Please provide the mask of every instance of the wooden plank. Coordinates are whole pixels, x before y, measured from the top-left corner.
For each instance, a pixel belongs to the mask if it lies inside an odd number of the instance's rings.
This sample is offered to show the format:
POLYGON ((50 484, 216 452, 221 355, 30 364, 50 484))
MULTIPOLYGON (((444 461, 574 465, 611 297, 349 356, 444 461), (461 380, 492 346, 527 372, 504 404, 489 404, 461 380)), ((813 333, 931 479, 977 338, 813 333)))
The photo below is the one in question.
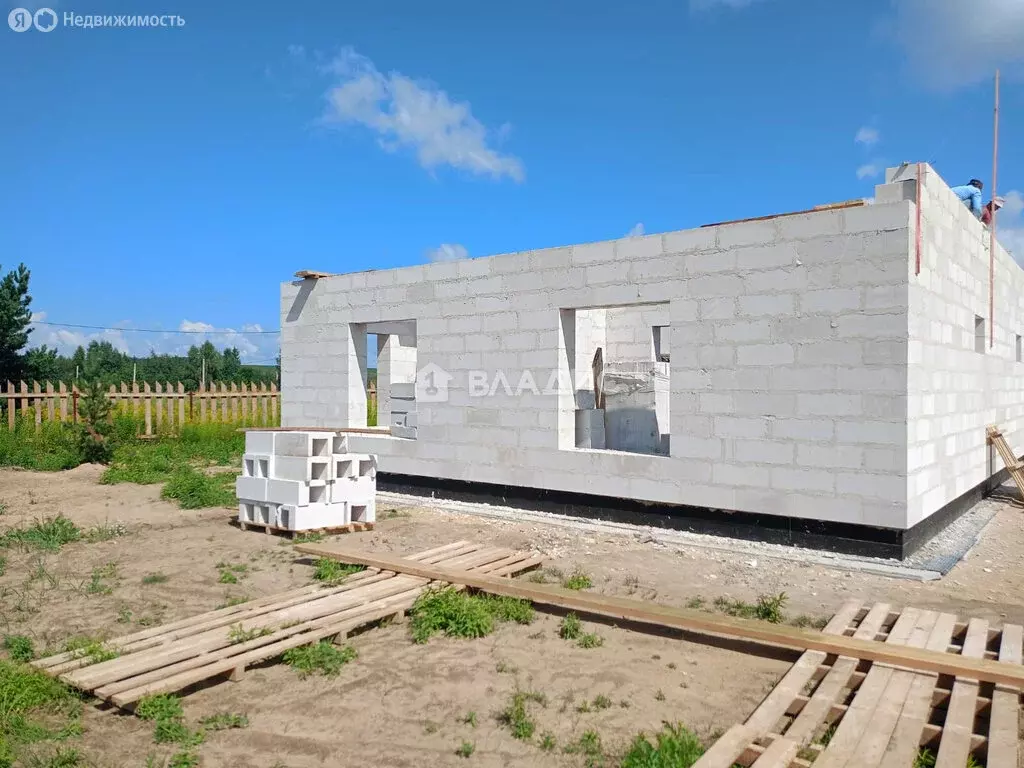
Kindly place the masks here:
POLYGON ((725 768, 732 765, 735 760, 744 752, 749 744, 759 735, 756 730, 748 725, 734 725, 713 744, 691 768, 725 768))
POLYGON ((277 384, 271 382, 269 388, 270 396, 269 394, 270 424, 279 424, 279 396, 277 384))
POLYGON ((35 430, 37 433, 41 431, 42 413, 42 408, 43 404, 40 385, 38 381, 33 381, 33 394, 34 395, 33 404, 35 430))
POLYGON ((151 410, 152 406, 151 388, 148 382, 144 382, 143 386, 144 396, 144 411, 145 433, 146 436, 150 436, 153 434, 152 423, 152 414, 151 410))
POLYGON ((47 406, 47 420, 51 423, 55 421, 55 416, 56 412, 55 405, 55 392, 53 384, 51 382, 47 381, 45 386, 47 406))
MULTIPOLYGON (((856 753, 856 749, 863 735, 888 681, 892 668, 874 664, 869 671, 825 750, 815 763, 818 768, 844 768, 856 753)), ((901 614, 889 634, 886 643, 894 646, 902 646, 909 640, 921 617, 921 612, 914 608, 907 608, 901 614)))
POLYGON ((6 403, 7 407, 8 427, 9 430, 13 431, 16 426, 16 411, 15 390, 13 382, 7 381, 7 399, 6 403))
MULTIPOLYGON (((864 735, 853 751, 856 756, 856 766, 877 766, 883 757, 887 746, 899 719, 905 701, 915 677, 915 672, 901 671, 890 671, 888 679, 881 696, 865 727, 864 735)), ((909 647, 924 648, 940 617, 934 611, 924 611, 920 615, 917 625, 907 643, 909 647)))
POLYGON ((186 397, 185 388, 182 382, 177 382, 178 404, 178 420, 179 430, 186 422, 186 397))
MULTIPOLYGON (((943 733, 936 759, 935 768, 963 768, 970 754, 976 703, 978 692, 978 682, 967 677, 958 677, 954 683, 943 728, 943 733)), ((988 638, 988 622, 981 619, 971 619, 962 651, 963 656, 970 658, 983 658, 988 638)))
MULTIPOLYGON (((1018 746, 1020 689, 997 685, 992 696, 986 768, 1018 768, 1018 746)), ((1004 625, 1000 643, 999 660, 1017 665, 1022 662, 1022 637, 1024 630, 1020 625, 1004 625)))
POLYGON ((248 385, 243 381, 240 386, 241 395, 240 399, 241 409, 241 420, 243 424, 249 424, 249 392, 248 385))
POLYGON ((301 280, 316 280, 332 276, 332 273, 328 273, 314 270, 300 270, 295 273, 295 277, 301 280))
MULTIPOLYGON (((830 670, 820 682, 810 699, 785 733, 786 737, 801 744, 809 742, 828 715, 842 692, 848 687, 851 676, 856 670, 859 663, 859 659, 844 656, 837 659, 830 670)), ((873 640, 880 630, 890 611, 889 604, 877 603, 871 609, 853 635, 855 639, 873 640)))
POLYGON ((238 395, 237 397, 238 389, 235 382, 231 382, 230 387, 231 396, 230 399, 230 417, 232 422, 237 422, 239 419, 238 413, 239 409, 238 395))
POLYGON ((60 419, 62 423, 67 422, 68 418, 68 395, 67 388, 64 382, 59 382, 58 386, 59 398, 60 419))
POLYGON ((229 409, 228 386, 222 382, 219 385, 219 389, 221 409, 221 421, 227 424, 230 420, 229 409))
POLYGON ((205 384, 201 382, 196 395, 199 401, 199 423, 205 423, 206 421, 207 408, 205 384))
POLYGON ((23 380, 20 383, 22 417, 25 418, 28 414, 29 405, 28 394, 29 391, 27 385, 23 380))
POLYGON ((791 761, 798 755, 800 744, 787 738, 777 738, 771 744, 753 764, 752 768, 789 768, 791 761))
POLYGON ((845 655, 917 670, 972 677, 983 681, 1020 686, 1024 681, 1024 667, 986 659, 963 658, 928 650, 891 646, 879 642, 827 635, 810 630, 680 608, 632 599, 574 591, 551 585, 530 584, 483 575, 423 566, 403 558, 378 554, 355 552, 327 545, 296 545, 296 551, 418 576, 461 584, 491 593, 527 599, 539 604, 556 606, 589 613, 705 633, 737 637, 783 647, 845 655))
MULTIPOLYGON (((914 673, 910 688, 893 732, 880 763, 885 768, 905 768, 912 765, 919 751, 923 732, 932 708, 933 692, 938 678, 932 674, 914 673)), ((956 622, 956 617, 951 614, 940 614, 924 648, 944 653, 950 642, 956 622)))
MULTIPOLYGON (((826 660, 826 654, 816 651, 808 651, 802 655, 766 697, 746 722, 758 732, 762 733, 773 729, 779 720, 785 713, 791 702, 803 689, 819 666, 826 660)), ((844 604, 828 623, 822 632, 834 635, 842 635, 856 617, 861 607, 860 600, 851 600, 844 604)))
POLYGON ((765 221, 780 218, 818 212, 822 210, 831 210, 861 206, 865 203, 861 200, 828 205, 823 208, 815 208, 783 213, 733 220, 702 225, 701 228, 705 228, 733 224, 750 222, 765 221))

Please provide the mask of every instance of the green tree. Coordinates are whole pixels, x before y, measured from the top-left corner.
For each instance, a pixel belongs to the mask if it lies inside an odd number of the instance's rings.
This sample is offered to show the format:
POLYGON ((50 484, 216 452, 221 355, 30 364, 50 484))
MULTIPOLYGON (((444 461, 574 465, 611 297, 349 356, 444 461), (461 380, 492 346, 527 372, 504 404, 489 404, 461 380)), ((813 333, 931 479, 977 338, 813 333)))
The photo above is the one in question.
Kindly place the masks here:
POLYGON ((93 380, 85 385, 78 407, 82 422, 82 428, 80 434, 80 446, 83 456, 83 461, 93 463, 106 463, 110 460, 111 450, 108 439, 111 425, 110 416, 112 405, 104 385, 100 380, 93 380))
POLYGON ((19 264, 18 268, 9 272, 0 279, 0 381, 20 379, 25 375, 24 360, 22 352, 28 343, 31 319, 29 287, 30 272, 23 264, 19 264))
POLYGON ((223 353, 220 373, 220 377, 224 380, 230 382, 238 381, 242 367, 239 350, 236 348, 226 348, 223 353))
POLYGON ((44 345, 40 347, 29 349, 25 356, 25 364, 26 374, 29 379, 36 381, 44 381, 55 382, 61 380, 63 367, 56 348, 51 349, 44 345))

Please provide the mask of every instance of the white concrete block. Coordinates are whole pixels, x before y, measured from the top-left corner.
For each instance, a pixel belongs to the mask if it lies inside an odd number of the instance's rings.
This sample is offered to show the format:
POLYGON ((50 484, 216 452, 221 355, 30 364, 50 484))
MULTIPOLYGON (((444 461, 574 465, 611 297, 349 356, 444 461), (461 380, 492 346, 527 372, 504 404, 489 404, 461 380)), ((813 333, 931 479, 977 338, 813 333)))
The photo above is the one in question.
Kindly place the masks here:
POLYGON ((327 457, 278 456, 274 458, 272 479, 287 480, 309 483, 326 483, 331 477, 331 459, 327 457))
POLYGON ((295 506, 307 506, 312 503, 321 503, 326 502, 328 493, 327 484, 311 485, 303 482, 287 480, 271 479, 267 481, 266 497, 268 501, 278 504, 285 504, 295 506))
POLYGON ((417 427, 399 426, 391 426, 391 436, 393 437, 407 439, 417 439, 417 427))
POLYGON ((368 499, 365 504, 354 504, 349 506, 350 522, 374 523, 376 520, 376 504, 375 499, 368 499))
POLYGON ((251 454, 272 455, 274 452, 275 435, 279 433, 272 432, 250 430, 245 432, 245 452, 251 454))
POLYGON ((300 531, 323 528, 341 527, 349 523, 347 504, 330 504, 325 502, 302 506, 282 505, 278 511, 278 527, 288 530, 300 531))
POLYGON ((332 503, 364 504, 369 500, 374 499, 376 494, 376 482, 374 478, 367 476, 343 479, 332 482, 329 487, 328 500, 332 503))
POLYGON ((313 457, 329 457, 334 437, 331 433, 321 432, 304 432, 296 431, 275 433, 274 448, 275 455, 282 456, 313 457))
POLYGON ((271 472, 273 457, 269 455, 249 454, 243 455, 243 477, 267 478, 271 476, 271 472))
POLYGON ((264 478, 240 476, 236 478, 236 496, 241 500, 260 502, 268 501, 268 480, 264 478))

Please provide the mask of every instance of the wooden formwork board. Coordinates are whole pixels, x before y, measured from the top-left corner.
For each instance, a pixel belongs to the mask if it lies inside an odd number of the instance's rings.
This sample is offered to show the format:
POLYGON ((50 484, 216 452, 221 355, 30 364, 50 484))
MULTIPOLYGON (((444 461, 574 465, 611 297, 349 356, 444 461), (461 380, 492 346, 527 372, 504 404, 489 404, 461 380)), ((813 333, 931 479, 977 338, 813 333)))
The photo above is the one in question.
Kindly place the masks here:
MULTIPOLYGON (((908 768, 933 762, 918 759, 926 749, 937 768, 961 768, 972 763, 989 768, 1018 768, 1018 723, 1020 688, 984 683, 956 676, 929 673, 814 651, 804 653, 744 724, 729 729, 696 764, 694 768, 730 768, 734 766, 800 768, 908 768)), ((1020 665, 1024 634, 1017 624, 994 628, 979 618, 961 624, 954 615, 908 607, 899 613, 882 603, 865 608, 855 601, 844 605, 823 632, 977 658, 993 659, 1020 665)))
POLYGON ((300 531, 282 528, 268 524, 252 522, 241 522, 233 519, 232 523, 237 525, 243 530, 261 531, 268 534, 275 534, 294 539, 301 536, 320 535, 337 535, 358 532, 372 531, 376 523, 368 522, 355 522, 333 527, 309 529, 300 531))
MULTIPOLYGON (((147 695, 177 691, 225 674, 235 681, 241 678, 246 667, 277 656, 290 649, 329 638, 344 637, 357 628, 406 611, 433 580, 370 567, 350 576, 337 586, 310 585, 112 639, 104 645, 119 656, 96 664, 79 652, 63 653, 32 662, 33 666, 103 700, 125 708, 147 695)), ((409 560, 426 564, 438 564, 458 572, 473 572, 498 576, 513 576, 540 565, 543 558, 529 553, 459 541, 410 556, 409 560)))
POLYGON ((993 425, 987 428, 987 438, 996 448, 1003 462, 1022 495, 1024 495, 1024 465, 1019 461, 1000 430, 997 426, 993 425))

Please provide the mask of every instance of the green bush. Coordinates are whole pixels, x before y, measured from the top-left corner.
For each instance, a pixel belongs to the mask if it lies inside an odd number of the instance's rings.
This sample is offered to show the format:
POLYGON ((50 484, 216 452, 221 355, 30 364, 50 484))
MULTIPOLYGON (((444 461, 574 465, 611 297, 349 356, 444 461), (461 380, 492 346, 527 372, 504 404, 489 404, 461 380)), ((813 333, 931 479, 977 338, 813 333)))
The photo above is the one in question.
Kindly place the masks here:
POLYGON ((4 647, 13 661, 22 662, 27 662, 32 660, 35 656, 35 650, 31 639, 23 635, 7 635, 4 639, 4 647))
POLYGON ((664 723, 662 731, 656 735, 654 745, 649 741, 645 734, 641 733, 636 736, 621 764, 621 768, 690 768, 705 752, 704 746, 695 734, 681 724, 664 723))
POLYGON ((234 489, 235 473, 222 473, 214 475, 208 475, 188 466, 182 466, 176 470, 161 492, 161 498, 177 500, 182 509, 200 509, 214 507, 231 507, 237 502, 234 489))
POLYGON ((55 422, 44 422, 38 434, 35 430, 34 420, 19 417, 14 430, 8 430, 5 425, 0 428, 0 466, 11 466, 40 471, 59 471, 73 468, 82 463, 83 458, 78 438, 78 432, 72 425, 55 422))
POLYGON ((283 661, 297 671, 300 677, 304 678, 315 673, 327 677, 337 676, 344 665, 358 657, 354 646, 345 646, 339 649, 327 641, 321 641, 310 645, 294 648, 284 652, 283 661))
POLYGON ((25 528, 13 528, 6 531, 0 536, 0 547, 20 546, 25 549, 35 548, 46 551, 55 552, 59 551, 63 545, 76 541, 82 537, 82 531, 74 523, 61 515, 56 517, 37 520, 32 526, 25 528))

